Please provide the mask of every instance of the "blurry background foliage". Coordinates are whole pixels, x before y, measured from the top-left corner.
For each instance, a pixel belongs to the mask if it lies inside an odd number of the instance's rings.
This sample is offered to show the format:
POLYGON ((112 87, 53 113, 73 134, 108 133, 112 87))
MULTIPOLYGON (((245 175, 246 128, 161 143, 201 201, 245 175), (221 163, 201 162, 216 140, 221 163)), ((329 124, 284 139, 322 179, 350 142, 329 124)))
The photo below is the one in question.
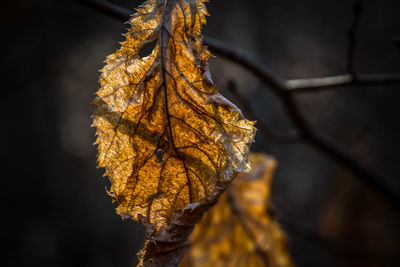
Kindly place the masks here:
MULTIPOLYGON (((4 204, 1 238, 5 247, 0 266, 128 266, 136 261, 135 253, 143 246, 143 233, 141 227, 130 220, 121 221, 104 189, 109 181, 100 178, 104 171, 95 169, 94 129, 90 128, 93 94, 98 88, 98 72, 106 56, 117 49, 127 26, 114 19, 71 0, 21 0, 0 2, 2 61, 1 68, 3 95, 0 106, 3 121, 1 135, 1 160, 4 164, 2 200, 4 204)), ((400 266, 399 214, 384 201, 343 168, 303 144, 282 145, 271 143, 258 133, 253 151, 266 152, 279 160, 272 188, 272 200, 276 207, 277 217, 288 234, 291 255, 296 266, 400 266)), ((351 21, 353 1, 343 0, 328 1, 260 0, 249 1, 231 0, 214 0, 207 5, 211 16, 204 30, 205 34, 247 50, 285 78, 304 78, 344 73, 348 26, 351 21)), ((298 95, 297 99, 309 120, 323 133, 346 146, 353 156, 385 179, 385 183, 400 193, 398 168, 400 97, 399 85, 344 88, 313 94, 298 95)), ((400 35, 399 0, 366 0, 357 35, 358 41, 356 66, 359 73, 400 72, 400 50, 393 43, 393 38, 400 35)), ((220 91, 234 102, 239 103, 225 88, 228 79, 234 79, 241 94, 251 102, 260 119, 279 130, 288 130, 290 125, 278 101, 259 81, 239 67, 219 58, 211 61, 213 77, 220 91)), ((142 1, 115 0, 119 5, 134 9, 142 1)))
POLYGON ((270 197, 271 193, 270 186, 277 163, 273 158, 260 153, 251 153, 248 158, 252 165, 252 171, 248 173, 242 173, 238 175, 231 185, 220 197, 217 204, 204 215, 202 220, 195 228, 190 238, 191 245, 179 267, 205 267, 224 266, 228 267, 251 266, 293 267, 290 256, 287 250, 287 239, 270 209, 270 197))

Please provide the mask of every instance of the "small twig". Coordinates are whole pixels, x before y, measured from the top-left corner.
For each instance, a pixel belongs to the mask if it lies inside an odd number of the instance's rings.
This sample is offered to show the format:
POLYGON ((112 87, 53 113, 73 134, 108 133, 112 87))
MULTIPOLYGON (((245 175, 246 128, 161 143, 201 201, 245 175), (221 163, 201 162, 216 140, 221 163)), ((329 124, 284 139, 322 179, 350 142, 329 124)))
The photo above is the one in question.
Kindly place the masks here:
POLYGON ((300 141, 300 135, 295 131, 288 133, 278 133, 270 129, 267 125, 257 118, 257 116, 254 111, 251 104, 248 102, 247 98, 243 96, 238 92, 236 84, 231 80, 229 80, 226 88, 241 104, 244 112, 248 115, 251 120, 256 120, 257 122, 256 126, 265 137, 269 140, 274 142, 283 144, 296 142, 300 141))
MULTIPOLYGON (((322 136, 311 127, 305 119, 299 109, 292 93, 296 91, 292 88, 287 88, 288 81, 279 77, 279 76, 259 61, 250 56, 244 51, 208 37, 204 37, 204 44, 208 46, 211 51, 225 58, 242 66, 266 84, 279 98, 293 123, 301 134, 301 140, 310 145, 331 158, 345 166, 355 174, 373 190, 390 201, 398 209, 400 209, 400 199, 395 190, 385 184, 384 181, 362 166, 359 162, 355 160, 345 151, 343 147, 322 136)), ((129 17, 130 11, 109 2, 101 0, 79 0, 125 22, 129 17)), ((390 80, 389 83, 400 82, 397 78, 396 80, 390 80)), ((324 87, 338 86, 326 83, 324 87)), ((375 83, 375 79, 365 83, 375 83)), ((380 83, 384 83, 387 81, 381 80, 380 83)), ((383 74, 378 74, 382 78, 383 74)), ((316 88, 321 90, 321 86, 316 88)))
POLYGON ((360 0, 354 4, 353 11, 353 19, 348 31, 348 40, 347 63, 347 71, 351 76, 353 79, 357 80, 356 74, 355 63, 356 50, 357 42, 356 34, 359 23, 361 17, 362 9, 362 1, 360 0))
POLYGON ((400 84, 400 74, 364 74, 358 75, 355 80, 351 74, 346 74, 342 75, 328 77, 316 78, 302 79, 298 79, 288 80, 286 83, 287 90, 291 91, 293 93, 319 92, 325 90, 344 88, 350 87, 369 86, 376 86, 385 85, 400 84))

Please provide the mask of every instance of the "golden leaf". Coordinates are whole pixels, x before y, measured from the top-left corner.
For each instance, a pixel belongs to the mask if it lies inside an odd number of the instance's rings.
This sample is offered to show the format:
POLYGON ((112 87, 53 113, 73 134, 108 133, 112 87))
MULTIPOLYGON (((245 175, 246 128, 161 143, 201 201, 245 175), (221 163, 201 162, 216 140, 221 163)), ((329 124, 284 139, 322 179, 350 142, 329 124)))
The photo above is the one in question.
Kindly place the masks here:
POLYGON ((293 266, 286 248, 286 238, 278 223, 268 213, 268 203, 270 196, 270 187, 272 176, 276 166, 275 160, 262 154, 250 154, 249 158, 252 165, 252 172, 248 174, 240 174, 220 198, 217 204, 206 213, 203 219, 196 227, 190 238, 192 245, 180 266, 204 267, 225 266, 254 266, 287 267, 293 266))
POLYGON ((97 128, 98 166, 106 168, 106 174, 110 179, 112 184, 109 193, 119 204, 116 212, 126 218, 130 217, 141 222, 146 227, 148 243, 142 253, 143 257, 148 259, 149 247, 157 241, 180 243, 184 242, 183 231, 187 235, 191 232, 180 229, 179 238, 177 233, 171 235, 178 225, 192 225, 200 219, 202 212, 215 202, 217 198, 238 172, 245 172, 249 170, 247 155, 255 134, 254 123, 245 119, 238 108, 220 95, 212 82, 208 67, 208 59, 211 53, 202 45, 201 27, 206 21, 207 12, 203 0, 147 0, 130 20, 131 27, 120 50, 108 57, 100 79, 101 87, 94 102, 96 108, 93 125, 97 128), (146 45, 155 42, 155 46, 149 56, 141 57, 146 45))

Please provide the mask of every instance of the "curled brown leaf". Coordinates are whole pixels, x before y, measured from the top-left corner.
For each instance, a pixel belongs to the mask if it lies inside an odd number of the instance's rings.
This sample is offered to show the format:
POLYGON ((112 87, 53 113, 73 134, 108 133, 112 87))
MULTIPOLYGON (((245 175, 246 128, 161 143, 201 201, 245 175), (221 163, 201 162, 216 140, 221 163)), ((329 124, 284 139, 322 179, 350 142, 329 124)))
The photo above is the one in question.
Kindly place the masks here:
POLYGON ((126 218, 130 217, 146 226, 147 242, 142 254, 142 264, 150 264, 156 261, 155 257, 157 250, 171 255, 178 251, 178 247, 185 247, 186 238, 196 222, 200 219, 202 212, 210 207, 238 172, 247 172, 249 168, 247 156, 255 134, 254 123, 245 119, 238 108, 220 95, 212 81, 208 66, 208 60, 210 53, 202 43, 201 27, 206 21, 207 12, 203 0, 147 0, 130 20, 131 27, 126 35, 126 41, 121 43, 121 49, 108 57, 100 78, 101 87, 94 102, 96 108, 93 125, 97 128, 98 166, 106 168, 106 175, 111 179, 111 187, 109 193, 119 204, 116 212, 126 218), (146 46, 155 42, 154 48, 149 55, 145 56, 146 46))

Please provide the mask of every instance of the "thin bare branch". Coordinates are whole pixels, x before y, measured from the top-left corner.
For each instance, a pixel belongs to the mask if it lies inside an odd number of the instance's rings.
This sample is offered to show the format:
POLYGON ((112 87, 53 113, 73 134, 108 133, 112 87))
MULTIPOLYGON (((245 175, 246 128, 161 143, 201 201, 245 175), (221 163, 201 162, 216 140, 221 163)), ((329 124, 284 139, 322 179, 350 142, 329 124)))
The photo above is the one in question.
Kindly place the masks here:
POLYGON ((270 69, 257 59, 251 56, 243 50, 237 48, 230 45, 214 39, 210 37, 204 36, 203 41, 206 46, 214 53, 232 62, 236 63, 246 69, 257 77, 261 79, 266 85, 270 86, 274 93, 278 95, 283 93, 281 89, 284 89, 286 85, 286 81, 283 79, 271 69, 270 69))
MULTIPOLYGON (((301 139, 304 143, 308 144, 327 156, 346 167, 359 177, 361 181, 370 186, 370 188, 388 200, 398 209, 400 209, 400 199, 395 190, 391 187, 385 184, 384 180, 374 174, 350 156, 342 146, 331 141, 314 130, 303 116, 292 93, 298 91, 294 89, 292 81, 292 88, 288 88, 289 82, 282 78, 262 63, 242 50, 208 37, 204 37, 204 44, 208 46, 211 51, 231 61, 236 63, 246 69, 266 84, 276 95, 281 101, 289 117, 299 132, 301 139)), ((129 17, 130 11, 109 2, 102 0, 78 0, 125 22, 129 17)), ((363 85, 371 84, 378 82, 382 84, 391 83, 400 83, 400 79, 396 75, 395 79, 389 81, 381 79, 388 76, 387 74, 374 74, 367 79, 363 85), (379 77, 378 81, 375 79, 379 77)), ((320 82, 325 78, 325 84, 313 88, 316 90, 326 87, 338 87, 338 82, 330 77, 318 78, 320 82), (333 84, 332 80, 337 82, 333 84), (331 80, 331 83, 326 82, 331 80)), ((301 92, 308 92, 311 88, 304 88, 305 80, 303 79, 301 84, 303 85, 301 92)), ((310 80, 315 83, 315 78, 310 80)))
MULTIPOLYGON (((272 70, 268 69, 255 59, 250 57, 244 52, 237 48, 233 48, 222 42, 208 37, 204 37, 204 44, 208 46, 210 50, 214 53, 224 57, 254 72, 261 72, 260 75, 266 74, 270 77, 268 84, 272 84, 281 87, 294 93, 303 92, 311 92, 339 88, 344 88, 344 85, 349 86, 357 86, 361 85, 366 86, 400 84, 400 74, 364 74, 358 75, 357 79, 352 78, 352 76, 348 74, 318 78, 300 79, 286 80, 282 78, 272 70)), ((111 16, 123 22, 128 21, 133 11, 105 0, 75 0, 111 16)), ((394 40, 395 44, 400 43, 399 37, 394 40)))
MULTIPOLYGON (((212 52, 244 67, 262 80, 273 89, 275 88, 279 88, 284 91, 288 91, 292 93, 319 92, 319 91, 326 90, 358 86, 371 86, 400 84, 400 73, 388 74, 365 74, 357 75, 357 79, 354 79, 351 74, 347 74, 317 78, 312 78, 285 80, 254 57, 248 55, 245 51, 209 37, 204 37, 204 44, 206 44, 212 52)), ((279 94, 278 90, 274 90, 275 93, 279 94)))
POLYGON ((287 80, 286 83, 286 90, 290 91, 293 93, 304 93, 309 92, 313 93, 320 92, 325 90, 338 89, 342 89, 350 87, 369 86, 383 86, 387 85, 400 84, 400 73, 394 73, 392 74, 364 74, 358 75, 355 80, 351 74, 339 75, 335 76, 316 78, 297 79, 287 80))

